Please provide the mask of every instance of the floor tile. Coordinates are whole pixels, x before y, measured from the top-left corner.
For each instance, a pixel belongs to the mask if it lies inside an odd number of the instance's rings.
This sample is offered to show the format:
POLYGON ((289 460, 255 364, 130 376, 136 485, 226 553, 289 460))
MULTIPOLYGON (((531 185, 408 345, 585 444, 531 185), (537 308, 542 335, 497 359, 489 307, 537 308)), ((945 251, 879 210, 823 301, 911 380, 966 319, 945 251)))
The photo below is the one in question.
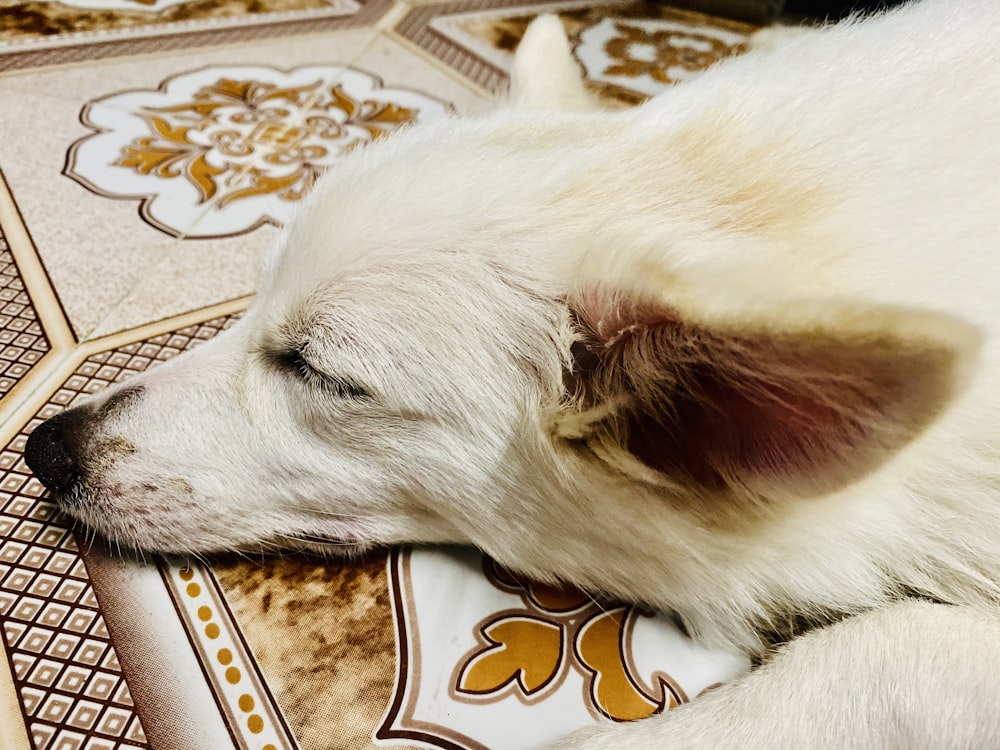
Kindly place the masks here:
MULTIPOLYGON (((133 704, 114 705, 112 699, 116 687, 123 679, 120 666, 106 657, 115 654, 75 539, 64 521, 58 518, 54 505, 42 496, 42 487, 29 473, 20 458, 25 438, 19 437, 0 453, 0 461, 4 468, 0 492, 0 527, 8 531, 0 534, 0 557, 5 569, 0 585, 0 609, 3 613, 5 646, 19 693, 25 697, 24 719, 35 742, 51 740, 53 747, 73 747, 72 741, 83 732, 116 745, 121 735, 117 728, 137 718, 133 704), (97 717, 103 709, 106 718, 96 727, 97 717), (117 721, 107 722, 112 715, 117 721)), ((147 747, 141 727, 137 722, 136 746, 147 747)))
POLYGON ((130 329, 142 324, 163 320, 211 305, 250 295, 256 290, 261 260, 266 252, 276 243, 279 232, 274 226, 265 225, 248 235, 236 238, 179 242, 143 274, 143 281, 135 286, 111 308, 91 332, 90 337, 95 338, 130 329))
MULTIPOLYGON (((102 199, 62 175, 68 147, 87 132, 78 121, 79 103, 45 96, 20 94, 18 108, 0 108, 0 127, 7 135, 0 144, 0 167, 62 304, 78 337, 85 337, 123 295, 140 281, 144 270, 169 250, 176 241, 137 219, 136 204, 102 199)), ((5 96, 0 82, 0 101, 5 96)))
POLYGON ((749 27, 656 6, 605 0, 219 0, 0 0, 0 188, 0 214, 12 251, 0 241, 0 485, 0 745, 10 745, 4 726, 25 728, 14 750, 70 748, 210 747, 214 750, 324 750, 329 747, 476 748, 503 742, 530 749, 559 732, 606 717, 631 719, 682 703, 745 668, 744 660, 695 648, 670 620, 520 579, 470 550, 396 550, 342 563, 282 554, 263 561, 223 558, 198 566, 161 560, 144 566, 98 547, 77 549, 77 538, 22 461, 25 436, 46 416, 214 336, 233 322, 255 286, 261 255, 276 243, 288 214, 322 169, 337 169, 337 155, 409 123, 486 109, 506 80, 511 51, 539 12, 558 11, 593 90, 617 103, 634 104, 739 48, 749 27))
POLYGON ((603 2, 515 0, 463 0, 445 3, 433 2, 418 4, 396 23, 393 31, 487 89, 499 90, 504 86, 512 55, 530 20, 541 13, 556 13, 563 20, 577 59, 588 78, 591 89, 603 97, 626 104, 634 104, 696 74, 724 56, 738 54, 753 26, 650 3, 614 0, 603 2))
POLYGON ((266 223, 283 226, 319 176, 346 151, 392 133, 397 128, 447 116, 450 104, 414 90, 381 86, 379 79, 361 70, 332 65, 298 67, 285 71, 270 66, 206 66, 167 79, 155 90, 133 90, 90 104, 85 121, 95 134, 75 144, 70 172, 93 190, 109 196, 145 196, 142 209, 145 220, 168 234, 194 239, 231 236, 250 232, 266 223))
POLYGON ((20 106, 0 111, 0 126, 10 135, 0 146, 0 165, 77 336, 82 340, 247 294, 253 289, 261 250, 273 241, 271 227, 281 224, 315 177, 342 149, 388 132, 407 119, 442 117, 449 107, 465 112, 483 106, 482 93, 371 29, 305 37, 292 46, 276 41, 233 49, 208 50, 181 58, 154 56, 0 78, 0 98, 17 97, 20 106), (323 129, 315 120, 308 128, 288 121, 281 106, 262 107, 259 100, 279 98, 294 118, 293 102, 325 102, 344 131, 321 156, 323 129), (249 147, 266 145, 272 164, 245 153, 249 147), (215 116, 228 120, 237 130, 210 120, 215 116), (269 65, 250 64, 251 60, 269 60, 269 65))

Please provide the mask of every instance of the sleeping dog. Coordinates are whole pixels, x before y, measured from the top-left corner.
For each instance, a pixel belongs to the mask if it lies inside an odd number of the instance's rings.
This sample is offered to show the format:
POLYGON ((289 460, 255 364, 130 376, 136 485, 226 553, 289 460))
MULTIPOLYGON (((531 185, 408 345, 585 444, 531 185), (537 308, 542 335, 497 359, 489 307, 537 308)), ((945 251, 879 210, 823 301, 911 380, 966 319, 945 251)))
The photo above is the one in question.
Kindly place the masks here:
POLYGON ((983 748, 1000 746, 1000 6, 995 0, 925 0, 897 11, 768 43, 630 111, 604 112, 587 96, 558 20, 544 16, 531 26, 515 59, 510 97, 497 112, 414 128, 346 158, 322 180, 266 265, 259 295, 240 322, 217 339, 56 416, 30 435, 25 458, 67 513, 115 540, 143 549, 172 552, 281 548, 350 552, 406 542, 472 543, 512 570, 673 611, 695 637, 755 654, 760 668, 690 704, 642 723, 598 726, 566 739, 561 748, 983 748))

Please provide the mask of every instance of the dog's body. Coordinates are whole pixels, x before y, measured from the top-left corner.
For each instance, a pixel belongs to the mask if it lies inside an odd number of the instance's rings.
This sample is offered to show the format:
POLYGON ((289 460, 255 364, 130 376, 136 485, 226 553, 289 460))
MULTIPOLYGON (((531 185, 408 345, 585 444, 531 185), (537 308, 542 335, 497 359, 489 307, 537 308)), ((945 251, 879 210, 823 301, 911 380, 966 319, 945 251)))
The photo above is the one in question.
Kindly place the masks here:
POLYGON ((346 159, 320 184, 267 270, 260 297, 238 326, 214 341, 46 424, 28 446, 28 460, 74 515, 112 536, 149 550, 211 550, 267 544, 357 548, 410 541, 474 543, 509 567, 674 611, 699 636, 763 655, 769 636, 819 624, 746 677, 660 719, 629 726, 605 726, 567 741, 566 747, 1000 747, 1000 247, 1000 3, 929 0, 898 12, 809 34, 729 62, 635 110, 599 113, 583 91, 554 18, 531 27, 516 61, 511 107, 487 117, 420 127, 346 159))

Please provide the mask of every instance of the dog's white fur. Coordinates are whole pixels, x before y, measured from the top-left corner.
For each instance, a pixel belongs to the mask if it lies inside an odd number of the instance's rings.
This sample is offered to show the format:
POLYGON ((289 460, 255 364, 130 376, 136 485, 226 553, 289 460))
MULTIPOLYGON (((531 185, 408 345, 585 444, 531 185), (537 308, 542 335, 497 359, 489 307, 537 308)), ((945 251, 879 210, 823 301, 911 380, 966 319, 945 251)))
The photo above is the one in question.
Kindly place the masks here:
POLYGON ((635 110, 601 113, 580 84, 558 21, 543 17, 530 28, 516 59, 511 105, 489 116, 418 127, 346 159, 322 181, 267 267, 259 299, 234 329, 80 408, 76 444, 83 475, 65 502, 78 517, 115 538, 153 550, 208 550, 337 539, 349 549, 411 541, 472 543, 512 568, 672 610, 700 637, 764 654, 766 632, 792 633, 789 621, 828 624, 790 642, 744 679, 646 724, 602 727, 569 739, 563 747, 1000 747, 1000 248, 1000 5, 993 0, 926 0, 903 10, 806 34, 726 62, 635 110))

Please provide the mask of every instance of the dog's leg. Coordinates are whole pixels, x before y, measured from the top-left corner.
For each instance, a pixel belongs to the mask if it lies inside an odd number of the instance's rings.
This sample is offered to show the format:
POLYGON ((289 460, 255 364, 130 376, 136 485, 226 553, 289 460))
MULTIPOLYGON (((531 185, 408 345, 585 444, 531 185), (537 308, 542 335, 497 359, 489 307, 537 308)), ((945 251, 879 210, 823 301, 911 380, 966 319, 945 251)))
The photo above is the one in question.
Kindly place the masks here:
POLYGON ((576 733, 553 746, 552 750, 663 750, 749 748, 800 750, 804 748, 1000 748, 1000 617, 995 612, 909 601, 856 617, 791 641, 755 672, 667 714, 631 724, 601 726, 576 733))

